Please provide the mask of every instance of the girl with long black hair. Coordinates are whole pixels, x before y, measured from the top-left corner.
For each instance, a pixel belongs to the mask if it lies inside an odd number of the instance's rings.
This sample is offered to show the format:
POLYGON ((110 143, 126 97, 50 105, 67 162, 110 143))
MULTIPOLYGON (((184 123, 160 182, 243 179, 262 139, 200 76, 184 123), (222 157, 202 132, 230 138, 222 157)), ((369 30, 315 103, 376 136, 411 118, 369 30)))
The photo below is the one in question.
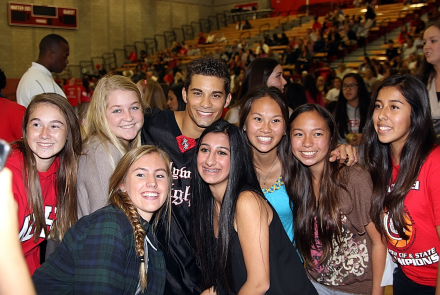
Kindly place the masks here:
POLYGON ((398 268, 394 273, 393 294, 434 294, 439 283, 438 270, 438 249, 440 249, 440 188, 438 184, 440 177, 440 149, 435 143, 436 138, 431 119, 428 93, 424 84, 412 76, 396 75, 384 80, 373 97, 365 128, 365 147, 364 151, 365 163, 373 181, 372 208, 372 218, 377 228, 388 240, 389 253, 398 264, 398 268))
POLYGON ((198 142, 194 163, 197 167, 193 176, 191 212, 191 232, 202 274, 201 283, 202 294, 315 294, 317 293, 306 277, 303 267, 297 254, 284 230, 277 213, 263 197, 242 132, 236 126, 220 120, 205 129, 198 142))

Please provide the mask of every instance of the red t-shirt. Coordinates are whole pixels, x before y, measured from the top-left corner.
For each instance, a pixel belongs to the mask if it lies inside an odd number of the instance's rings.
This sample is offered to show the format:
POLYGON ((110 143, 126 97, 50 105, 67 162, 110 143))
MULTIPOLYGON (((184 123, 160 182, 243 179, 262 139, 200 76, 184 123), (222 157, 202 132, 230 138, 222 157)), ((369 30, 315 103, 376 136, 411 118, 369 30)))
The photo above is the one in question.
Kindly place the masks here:
MULTIPOLYGON (((404 206, 409 225, 409 240, 402 240, 395 230, 392 222, 386 213, 383 219, 387 234, 389 252, 397 262, 401 265, 402 269, 406 276, 416 283, 436 287, 437 270, 439 258, 440 244, 440 240, 435 227, 440 225, 440 186, 438 185, 440 180, 440 147, 436 147, 428 157, 422 167, 416 182, 405 198, 404 202, 404 206)), ((392 188, 394 184, 399 170, 399 165, 394 165, 393 169, 392 188)))
POLYGON ((318 22, 314 23, 313 22, 312 30, 315 31, 319 31, 322 27, 322 25, 318 22))
MULTIPOLYGON (((6 163, 6 167, 10 169, 12 173, 12 188, 15 199, 18 205, 18 211, 19 237, 24 254, 31 276, 40 265, 40 244, 45 240, 44 231, 41 232, 40 237, 37 243, 33 242, 34 230, 33 210, 27 208, 27 194, 24 182, 23 174, 24 168, 22 153, 18 150, 14 150, 9 157, 6 163)), ((46 172, 38 172, 42 194, 48 232, 56 218, 57 193, 56 192, 56 174, 60 165, 58 156, 46 172)))
POLYGON ((321 93, 320 92, 317 94, 316 101, 314 99, 311 95, 309 91, 307 89, 306 91, 306 97, 309 104, 313 104, 314 103, 324 107, 325 105, 323 97, 321 93))
POLYGON ((164 82, 167 83, 167 82, 171 85, 174 81, 174 75, 168 75, 168 74, 164 76, 164 82))
POLYGON ((5 98, 0 98, 0 138, 8 142, 19 140, 22 136, 22 123, 24 115, 26 108, 16 103, 5 98))
POLYGON ((75 85, 71 86, 67 84, 63 86, 63 89, 70 104, 74 107, 78 105, 78 100, 80 99, 81 95, 81 90, 79 86, 77 85, 75 85))

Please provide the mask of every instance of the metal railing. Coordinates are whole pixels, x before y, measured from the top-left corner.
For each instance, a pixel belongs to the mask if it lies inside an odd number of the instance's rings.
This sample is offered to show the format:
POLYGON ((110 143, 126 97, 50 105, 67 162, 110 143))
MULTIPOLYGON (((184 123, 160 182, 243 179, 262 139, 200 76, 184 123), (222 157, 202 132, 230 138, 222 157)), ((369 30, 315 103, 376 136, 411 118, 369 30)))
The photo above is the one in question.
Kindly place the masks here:
POLYGON ((215 23, 216 25, 216 30, 219 30, 220 28, 220 24, 218 18, 215 16, 211 16, 213 15, 209 16, 208 15, 208 19, 209 21, 211 26, 211 30, 214 28, 212 28, 215 23))
POLYGON ((211 30, 211 23, 209 19, 199 19, 199 22, 202 34, 203 33, 209 33, 211 30), (206 28, 206 32, 205 30, 206 28))
POLYGON ((176 36, 174 32, 175 31, 164 31, 163 35, 165 39, 165 48, 171 47, 169 46, 173 44, 171 43, 174 41, 176 41, 176 36))
POLYGON ((103 67, 108 71, 113 68, 116 68, 116 58, 114 53, 112 52, 107 52, 102 54, 103 63, 103 67))
POLYGON ((124 63, 126 56, 126 50, 124 49, 114 49, 113 52, 115 57, 115 61, 116 67, 120 67, 124 63), (122 52, 123 57, 123 61, 121 63, 119 56, 122 52))
POLYGON ((150 52, 151 52, 151 55, 154 55, 155 51, 159 50, 158 49, 158 45, 157 42, 155 38, 144 38, 144 42, 146 46, 147 54, 150 52))
POLYGON ((192 26, 188 25, 182 25, 182 29, 184 34, 184 39, 187 40, 193 39, 195 37, 194 32, 194 30, 192 26))
POLYGON ((162 34, 154 34, 154 38, 156 43, 156 51, 158 50, 160 46, 158 45, 160 44, 158 40, 157 39, 158 37, 163 38, 164 46, 165 48, 166 46, 166 39, 164 35, 162 34))

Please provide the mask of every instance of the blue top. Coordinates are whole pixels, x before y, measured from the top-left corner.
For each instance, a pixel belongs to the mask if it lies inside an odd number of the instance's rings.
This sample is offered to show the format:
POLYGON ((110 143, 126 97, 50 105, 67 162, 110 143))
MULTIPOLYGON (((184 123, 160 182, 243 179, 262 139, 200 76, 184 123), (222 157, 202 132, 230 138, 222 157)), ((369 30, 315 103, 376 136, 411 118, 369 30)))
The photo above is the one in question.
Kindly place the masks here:
POLYGON ((273 186, 268 189, 261 188, 266 198, 270 203, 276 211, 279 216, 283 226, 287 234, 292 242, 294 237, 293 224, 293 213, 290 207, 288 194, 287 194, 284 183, 281 176, 280 176, 273 186))

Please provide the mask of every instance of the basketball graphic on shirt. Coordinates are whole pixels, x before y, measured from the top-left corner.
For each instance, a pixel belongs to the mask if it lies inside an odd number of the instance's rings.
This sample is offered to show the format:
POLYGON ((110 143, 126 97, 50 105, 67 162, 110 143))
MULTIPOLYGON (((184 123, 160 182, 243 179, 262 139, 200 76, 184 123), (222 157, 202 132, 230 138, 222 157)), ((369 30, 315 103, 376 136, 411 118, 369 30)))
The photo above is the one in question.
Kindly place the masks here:
POLYGON ((385 212, 384 216, 383 217, 384 226, 387 234, 387 240, 396 247, 399 248, 403 248, 407 246, 410 242, 412 238, 413 231, 412 224, 410 220, 406 214, 405 215, 405 223, 408 224, 408 229, 404 229, 405 234, 408 236, 408 239, 402 239, 399 235, 397 231, 394 226, 393 220, 389 216, 388 212, 385 212))

